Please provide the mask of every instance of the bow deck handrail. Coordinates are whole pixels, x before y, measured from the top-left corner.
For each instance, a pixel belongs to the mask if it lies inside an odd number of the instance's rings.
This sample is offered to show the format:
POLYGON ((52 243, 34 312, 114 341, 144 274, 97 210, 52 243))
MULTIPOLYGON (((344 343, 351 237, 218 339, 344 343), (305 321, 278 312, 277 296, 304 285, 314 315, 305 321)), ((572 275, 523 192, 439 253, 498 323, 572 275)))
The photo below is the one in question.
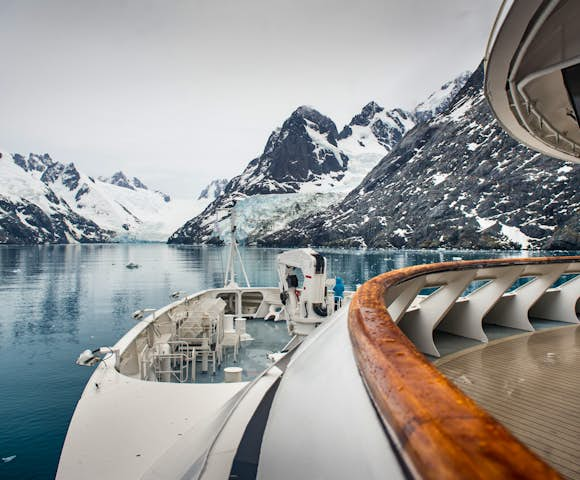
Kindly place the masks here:
MULTIPOLYGON (((349 331, 357 364, 370 396, 391 439, 413 477, 422 479, 473 478, 560 478, 559 474, 535 455, 506 429, 437 370, 421 353, 397 325, 389 313, 385 300, 396 286, 402 290, 401 284, 427 275, 475 270, 520 266, 569 264, 575 267, 565 273, 576 271, 580 261, 580 256, 503 259, 447 262, 409 267, 385 273, 374 278, 362 285, 353 297, 349 310, 349 331)), ((404 299, 405 309, 409 306, 418 289, 409 298, 404 299)))

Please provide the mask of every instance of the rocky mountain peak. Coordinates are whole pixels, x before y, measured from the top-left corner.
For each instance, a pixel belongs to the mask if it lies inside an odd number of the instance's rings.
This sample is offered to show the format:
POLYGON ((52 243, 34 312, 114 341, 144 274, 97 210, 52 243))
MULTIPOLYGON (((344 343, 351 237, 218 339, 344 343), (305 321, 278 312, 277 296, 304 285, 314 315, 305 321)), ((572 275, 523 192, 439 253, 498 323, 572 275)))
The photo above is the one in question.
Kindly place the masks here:
POLYGON ((349 125, 355 125, 366 126, 370 124, 373 119, 376 115, 385 109, 379 105, 375 101, 371 101, 362 108, 361 112, 353 117, 349 125))
POLYGON ((284 123, 281 129, 282 134, 294 130, 293 134, 308 127, 326 136, 328 142, 335 146, 336 146, 336 139, 338 135, 337 127, 331 119, 310 106, 299 106, 284 123))
POLYGON ((148 189, 147 186, 136 177, 134 177, 131 179, 125 175, 123 171, 118 171, 110 177, 99 177, 99 180, 108 183, 133 190, 138 188, 146 190, 148 189))
POLYGON ((231 181, 225 189, 226 193, 238 192, 246 195, 297 192, 304 183, 314 182, 326 175, 336 180, 342 178, 343 173, 347 168, 348 158, 337 146, 337 128, 333 121, 312 107, 300 106, 283 123, 281 127, 272 132, 261 156, 251 161, 242 174, 231 181))
POLYGON ((198 200, 207 199, 212 201, 219 197, 223 193, 228 181, 227 179, 213 179, 207 186, 203 188, 198 197, 198 200))
POLYGON ((48 167, 53 166, 56 162, 52 159, 48 153, 41 154, 37 154, 31 153, 26 157, 18 153, 12 154, 13 161, 23 169, 29 172, 35 171, 43 173, 48 167))
MULTIPOLYGON (((345 126, 338 136, 339 141, 349 140, 351 144, 365 149, 374 137, 384 149, 384 153, 388 153, 401 139, 406 132, 415 126, 415 122, 412 114, 401 109, 386 110, 374 101, 371 101, 363 107, 360 113, 354 116, 349 124, 345 126)), ((349 150, 353 150, 352 145, 349 150)))
POLYGON ((62 172, 61 177, 63 183, 70 191, 74 190, 78 187, 80 178, 80 174, 73 163, 69 163, 69 164, 65 166, 62 172))

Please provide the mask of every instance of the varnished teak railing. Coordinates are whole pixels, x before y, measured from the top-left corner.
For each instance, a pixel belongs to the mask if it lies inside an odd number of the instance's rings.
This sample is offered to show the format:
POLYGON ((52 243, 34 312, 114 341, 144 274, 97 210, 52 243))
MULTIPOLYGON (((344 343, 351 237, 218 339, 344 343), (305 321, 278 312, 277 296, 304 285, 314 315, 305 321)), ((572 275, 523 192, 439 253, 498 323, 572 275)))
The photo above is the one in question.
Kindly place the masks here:
POLYGON ((384 300, 389 289, 417 277, 437 273, 520 265, 538 265, 580 262, 580 256, 543 258, 451 262, 410 267, 386 273, 367 282, 358 289, 351 303, 349 313, 349 329, 357 363, 370 395, 392 440, 396 445, 406 465, 413 476, 424 479, 455 479, 560 478, 559 474, 537 457, 505 428, 448 380, 421 354, 391 318, 384 300))

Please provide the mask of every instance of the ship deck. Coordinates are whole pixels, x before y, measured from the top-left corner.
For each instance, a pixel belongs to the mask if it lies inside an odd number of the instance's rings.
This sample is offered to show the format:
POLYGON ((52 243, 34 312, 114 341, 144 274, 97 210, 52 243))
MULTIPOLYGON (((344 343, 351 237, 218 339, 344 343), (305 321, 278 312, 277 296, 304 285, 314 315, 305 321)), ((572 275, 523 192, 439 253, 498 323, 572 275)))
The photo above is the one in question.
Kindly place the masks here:
POLYGON ((568 479, 580 479, 580 349, 580 325, 570 325, 494 340, 486 344, 448 355, 434 362, 438 369, 507 428, 524 444, 568 479))

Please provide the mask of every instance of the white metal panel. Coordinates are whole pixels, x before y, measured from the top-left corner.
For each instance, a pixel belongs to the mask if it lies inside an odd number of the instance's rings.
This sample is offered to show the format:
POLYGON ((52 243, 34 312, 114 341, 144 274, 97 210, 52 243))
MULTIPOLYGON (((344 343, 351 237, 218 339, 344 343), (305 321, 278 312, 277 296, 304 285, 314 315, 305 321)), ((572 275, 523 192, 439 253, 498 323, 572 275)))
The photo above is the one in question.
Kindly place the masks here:
MULTIPOLYGON (((124 376, 115 370, 112 362, 107 367, 103 362, 93 374, 82 395, 71 421, 61 456, 56 479, 121 478, 140 478, 158 458, 186 432, 196 425, 214 417, 222 406, 248 383, 224 384, 184 384, 143 381, 124 376)), ((208 436, 205 443, 212 437, 208 436)))
POLYGON ((282 379, 272 406, 264 437, 258 470, 258 478, 262 480, 329 479, 401 479, 405 478, 387 437, 359 374, 354 358, 347 326, 347 309, 343 308, 309 337, 305 341, 290 363, 282 379))
POLYGON ((425 277, 422 276, 392 287, 388 289, 385 300, 389 314, 394 322, 398 323, 417 296, 419 292, 425 284, 425 277))

